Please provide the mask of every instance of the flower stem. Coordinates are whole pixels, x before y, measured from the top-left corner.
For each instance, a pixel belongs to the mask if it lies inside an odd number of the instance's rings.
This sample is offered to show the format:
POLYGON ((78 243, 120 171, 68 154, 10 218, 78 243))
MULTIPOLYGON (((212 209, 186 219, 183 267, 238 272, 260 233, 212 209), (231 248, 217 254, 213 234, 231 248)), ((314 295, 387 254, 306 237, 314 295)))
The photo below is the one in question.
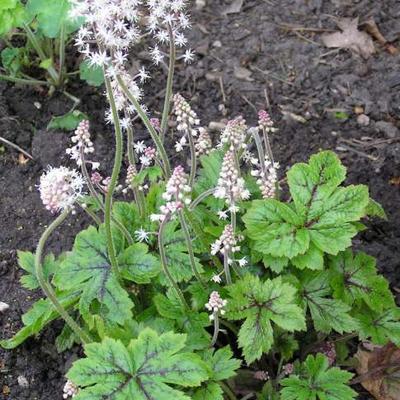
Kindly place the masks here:
MULTIPOLYGON (((105 213, 105 208, 103 202, 101 198, 94 187, 89 175, 86 164, 82 147, 80 152, 81 162, 81 170, 84 177, 90 193, 94 199, 101 210, 105 213)), ((129 245, 134 243, 133 239, 129 232, 122 223, 121 223, 112 216, 111 215, 111 219, 122 233, 126 239, 129 245)))
POLYGON ((70 210, 66 209, 50 224, 40 238, 35 255, 35 272, 40 286, 45 295, 51 302, 56 310, 74 332, 80 339, 83 344, 90 343, 92 340, 88 334, 82 329, 68 313, 59 301, 51 285, 46 279, 44 275, 42 261, 42 254, 46 243, 49 237, 58 226, 62 224, 68 215, 70 210))
MULTIPOLYGON (((133 130, 130 126, 127 129, 127 150, 128 160, 130 165, 136 165, 136 161, 133 149, 133 141, 134 143, 133 134, 133 130)), ((140 215, 144 217, 146 213, 146 205, 145 200, 143 194, 135 185, 131 185, 134 193, 134 197, 138 206, 140 215)))
POLYGON ((170 109, 172 94, 172 90, 174 74, 176 57, 176 50, 173 31, 170 25, 168 23, 169 42, 170 46, 169 53, 169 63, 167 80, 166 91, 164 102, 162 117, 160 128, 161 135, 162 141, 164 140, 167 128, 168 120, 169 113, 170 109))
POLYGON ((191 154, 191 167, 189 179, 189 185, 193 190, 194 181, 196 173, 197 165, 197 159, 196 154, 194 141, 191 132, 188 132, 190 150, 191 154))
POLYGON ((219 381, 218 383, 221 387, 225 394, 228 396, 229 400, 237 400, 237 398, 236 396, 227 384, 226 385, 223 381, 219 381))
MULTIPOLYGON (((26 23, 23 23, 23 27, 27 35, 29 40, 37 53, 42 62, 46 60, 48 58, 46 55, 39 42, 30 28, 26 23)), ((59 75, 53 66, 52 65, 47 68, 47 70, 52 78, 53 84, 57 86, 59 83, 59 75)))
POLYGON ((179 298, 184 309, 190 309, 184 297, 182 292, 172 276, 168 268, 168 264, 166 255, 165 251, 164 238, 164 231, 166 224, 169 219, 167 215, 160 225, 158 235, 158 244, 161 261, 162 267, 164 272, 179 298))
POLYGON ((188 228, 184 215, 182 211, 179 211, 178 214, 181 226, 185 236, 186 243, 188 250, 192 271, 196 278, 203 287, 204 288, 206 288, 204 281, 203 281, 199 272, 197 269, 194 254, 192 243, 192 242, 188 228))
POLYGON ((63 84, 64 76, 65 70, 64 72, 65 60, 65 44, 66 34, 65 23, 62 23, 60 28, 60 32, 59 53, 59 77, 58 84, 61 86, 63 84))
POLYGON ((109 78, 107 76, 106 71, 104 71, 104 75, 108 99, 111 109, 114 125, 116 150, 115 153, 114 164, 110 181, 105 198, 105 203, 104 218, 107 241, 108 253, 110 260, 112 270, 118 280, 120 280, 120 275, 115 250, 111 227, 112 205, 112 197, 117 184, 122 162, 123 152, 123 141, 119 118, 109 78))
POLYGON ((219 332, 219 319, 218 312, 213 312, 214 330, 214 331, 210 347, 214 347, 217 341, 219 332))
POLYGON ((156 131, 152 125, 148 117, 137 100, 134 96, 129 90, 124 82, 120 76, 117 76, 117 80, 121 88, 124 93, 128 98, 133 105, 140 118, 144 124, 156 146, 158 152, 160 156, 163 163, 163 168, 165 177, 169 178, 171 174, 171 169, 168 157, 165 149, 161 139, 156 131))
POLYGON ((16 83, 31 85, 45 85, 49 86, 50 84, 49 82, 45 81, 38 80, 31 78, 33 79, 26 79, 14 77, 6 75, 0 74, 0 80, 3 80, 11 82, 16 83))
POLYGON ((215 188, 211 188, 203 192, 191 203, 189 207, 189 211, 193 211, 197 205, 201 203, 204 199, 211 195, 215 192, 215 188))
POLYGON ((230 273, 230 269, 228 261, 228 255, 225 254, 224 257, 224 270, 226 279, 226 283, 229 285, 233 284, 232 283, 231 275, 230 273))

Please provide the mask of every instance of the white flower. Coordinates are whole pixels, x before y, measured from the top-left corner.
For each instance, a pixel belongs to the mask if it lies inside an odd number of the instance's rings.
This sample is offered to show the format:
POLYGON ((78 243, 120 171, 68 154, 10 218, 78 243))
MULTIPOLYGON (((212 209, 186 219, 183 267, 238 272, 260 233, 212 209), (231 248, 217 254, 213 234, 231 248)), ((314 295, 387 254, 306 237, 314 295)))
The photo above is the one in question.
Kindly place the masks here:
POLYGON ((219 219, 224 220, 225 220, 229 217, 228 216, 227 210, 220 210, 219 212, 218 210, 218 215, 219 219))
POLYGON ((208 303, 205 304, 206 309, 210 311, 211 311, 210 319, 212 320, 216 317, 214 316, 219 313, 219 314, 224 315, 225 313, 224 307, 227 305, 227 300, 222 299, 217 291, 213 291, 210 295, 208 303))
POLYGON ((150 77, 149 73, 147 71, 144 67, 142 67, 139 69, 138 76, 139 78, 142 83, 149 79, 150 77))
POLYGON ((68 399, 66 398, 71 397, 73 398, 77 395, 79 391, 78 386, 73 383, 72 381, 68 380, 67 381, 64 386, 63 391, 63 399, 68 399))
POLYGON ((144 141, 137 141, 133 146, 135 150, 136 153, 139 154, 143 153, 147 146, 145 145, 144 141))
POLYGON ((150 221, 153 222, 158 222, 162 220, 163 216, 164 215, 158 214, 151 214, 150 217, 150 221))
POLYGON ((72 207, 77 200, 81 197, 83 193, 84 179, 77 171, 64 167, 53 168, 49 167, 47 171, 41 176, 39 188, 41 199, 46 208, 53 213, 72 207))
POLYGON ((138 230, 137 230, 134 232, 136 240, 137 240, 140 242, 148 242, 149 240, 149 235, 150 233, 145 231, 142 227, 138 230))
POLYGON ((222 281, 221 276, 220 274, 216 274, 218 275, 213 275, 211 279, 214 282, 219 284, 222 281))
POLYGON ((211 246, 211 254, 216 255, 219 251, 223 255, 229 257, 229 255, 241 250, 237 244, 240 238, 236 238, 231 223, 225 226, 224 230, 221 235, 211 246))
POLYGON ((248 263, 247 259, 245 258, 247 257, 244 257, 238 260, 238 262, 240 267, 243 267, 247 265, 248 263))

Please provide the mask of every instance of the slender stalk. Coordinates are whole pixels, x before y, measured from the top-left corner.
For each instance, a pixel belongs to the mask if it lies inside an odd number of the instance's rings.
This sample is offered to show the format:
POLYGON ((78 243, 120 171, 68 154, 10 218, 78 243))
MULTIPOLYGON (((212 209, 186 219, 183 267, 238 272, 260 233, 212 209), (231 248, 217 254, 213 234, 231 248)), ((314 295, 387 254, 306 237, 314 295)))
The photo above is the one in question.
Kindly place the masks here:
POLYGON ((229 400, 237 400, 237 398, 236 396, 227 384, 226 385, 223 381, 219 381, 218 383, 221 387, 225 394, 228 396, 229 400))
POLYGON ((29 158, 33 160, 33 156, 28 153, 28 152, 24 150, 19 146, 0 136, 0 141, 11 147, 12 147, 20 152, 29 158))
POLYGON ((264 127, 263 129, 263 134, 266 148, 268 156, 272 164, 274 163, 274 160, 272 150, 270 143, 269 136, 264 127))
MULTIPOLYGON (((48 58, 46 55, 39 42, 30 28, 26 23, 25 24, 24 22, 23 27, 27 35, 29 40, 42 61, 44 61, 48 58)), ((59 82, 59 76, 57 72, 53 66, 50 66, 47 70, 49 73, 51 77, 54 84, 57 85, 59 82)))
POLYGON ((260 160, 261 168, 264 174, 266 173, 265 164, 265 157, 264 150, 263 148, 261 139, 259 134, 257 130, 253 133, 253 137, 256 144, 259 160, 260 160))
MULTIPOLYGON (((84 177, 89 190, 89 192, 94 199, 101 210, 105 213, 105 207, 101 198, 94 187, 89 175, 86 165, 83 148, 82 147, 80 151, 81 165, 81 170, 84 177)), ((124 225, 120 221, 116 220, 111 214, 111 219, 112 221, 122 233, 130 246, 135 242, 134 241, 131 235, 124 225)))
POLYGON ((196 278, 203 287, 203 288, 207 288, 198 270, 197 269, 194 254, 192 243, 192 242, 187 224, 184 215, 182 211, 179 211, 178 214, 181 226, 185 236, 186 245, 188 249, 188 252, 190 260, 192 271, 196 278))
POLYGON ((214 331, 210 347, 214 347, 217 341, 219 332, 219 319, 218 312, 213 312, 214 330, 214 331))
POLYGON ((228 256, 226 255, 224 255, 224 270, 226 279, 226 283, 229 285, 233 284, 232 283, 231 275, 230 273, 230 269, 228 261, 228 256))
POLYGON ((231 223, 233 231, 234 235, 235 234, 237 223, 237 218, 235 209, 233 207, 233 211, 231 211, 231 223))
POLYGON ((159 228, 158 237, 158 244, 161 261, 162 267, 165 274, 171 285, 174 289, 180 300, 182 305, 186 309, 190 309, 184 297, 182 292, 172 276, 168 268, 168 264, 166 255, 165 251, 164 238, 164 230, 167 223, 169 219, 167 216, 161 223, 159 228))
POLYGON ((120 76, 117 76, 117 80, 121 88, 124 93, 128 98, 133 105, 140 118, 144 124, 156 146, 158 152, 160 156, 163 163, 163 168, 165 177, 169 178, 171 174, 171 169, 169 160, 166 151, 162 142, 158 134, 152 125, 148 117, 137 100, 129 90, 124 82, 120 76))
POLYGON ((162 141, 164 140, 167 128, 169 114, 170 110, 172 94, 172 90, 174 74, 176 57, 176 50, 173 31, 170 25, 168 23, 169 42, 170 46, 169 53, 169 63, 167 80, 166 91, 164 102, 161 124, 160 129, 162 141))
MULTIPOLYGON (((136 164, 136 160, 133 149, 133 145, 134 141, 133 136, 133 131, 131 127, 127 127, 127 152, 128 160, 130 165, 134 165, 136 164)), ((134 193, 134 197, 138 206, 140 215, 144 218, 146 211, 146 205, 145 200, 143 194, 136 186, 132 185, 132 188, 134 193)))
POLYGON ((26 79, 14 77, 6 75, 0 74, 0 80, 3 80, 11 82, 16 83, 31 85, 44 85, 49 86, 50 84, 49 82, 40 80, 32 79, 26 79))
POLYGON ((107 239, 108 254, 109 256, 112 270, 119 281, 120 279, 120 274, 113 240, 111 227, 112 207, 112 197, 116 187, 121 167, 123 155, 123 140, 118 113, 115 102, 110 81, 105 70, 104 72, 104 76, 108 98, 109 103, 111 107, 111 110, 114 123, 115 141, 116 148, 115 153, 114 164, 107 192, 105 198, 104 220, 107 239))
POLYGON ((81 204, 80 203, 81 208, 89 215, 98 226, 100 226, 102 222, 98 216, 96 214, 86 207, 85 207, 81 204))
POLYGON ((211 188, 201 193, 190 205, 189 210, 190 212, 194 210, 197 205, 201 203, 204 199, 211 195, 215 192, 215 188, 211 188))
POLYGON ((230 322, 223 319, 220 319, 220 324, 231 330, 231 331, 237 335, 238 335, 239 330, 238 329, 235 325, 230 322))
POLYGON ((49 225, 40 238, 35 255, 35 272, 40 286, 45 295, 51 302, 56 310, 74 332, 80 339, 82 343, 86 344, 92 341, 90 337, 75 321, 68 313, 59 301, 53 289, 50 284, 46 279, 44 275, 42 261, 42 254, 46 243, 49 237, 58 226, 62 224, 68 215, 70 210, 66 209, 49 225))
POLYGON ((191 132, 188 132, 189 142, 191 157, 191 166, 189 180, 189 185, 193 190, 194 181, 196 173, 197 165, 197 160, 195 146, 193 138, 191 132))
POLYGON ((64 76, 65 70, 64 72, 65 60, 65 39, 66 34, 65 23, 61 24, 60 32, 59 55, 59 79, 58 84, 61 86, 63 84, 64 76))

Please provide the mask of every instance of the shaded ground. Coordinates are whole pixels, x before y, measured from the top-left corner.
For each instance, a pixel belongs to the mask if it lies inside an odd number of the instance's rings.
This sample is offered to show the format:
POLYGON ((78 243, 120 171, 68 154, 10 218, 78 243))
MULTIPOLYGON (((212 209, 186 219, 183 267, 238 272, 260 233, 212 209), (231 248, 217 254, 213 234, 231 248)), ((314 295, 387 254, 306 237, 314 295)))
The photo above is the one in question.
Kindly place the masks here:
MULTIPOLYGON (((385 207, 389 218, 388 222, 372 221, 369 230, 357 238, 357 245, 377 257, 380 269, 389 279, 393 288, 400 287, 398 250, 400 243, 399 175, 400 155, 400 85, 399 56, 392 56, 376 44, 377 54, 367 60, 347 51, 326 49, 320 42, 320 29, 336 29, 332 16, 360 17, 361 22, 372 15, 387 40, 400 42, 400 3, 395 0, 376 1, 314 0, 245 0, 239 13, 224 15, 229 3, 218 0, 208 0, 209 5, 200 11, 194 11, 194 28, 190 35, 199 57, 199 61, 188 68, 177 68, 176 88, 189 98, 205 124, 242 114, 252 123, 256 122, 256 110, 267 107, 276 121, 279 131, 273 139, 274 152, 284 169, 298 161, 304 161, 318 149, 336 149, 349 171, 348 183, 364 183, 369 185, 373 197, 385 207), (361 107, 369 119, 368 126, 358 125, 354 107, 361 107), (294 26, 312 28, 317 31, 293 30, 294 26)), ((20 164, 17 153, 7 148, 1 149, 0 158, 0 300, 10 304, 10 309, 0 317, 0 337, 10 337, 20 326, 20 315, 27 310, 36 296, 20 288, 18 280, 20 273, 16 264, 16 249, 33 250, 42 231, 52 218, 42 207, 35 187, 43 170, 48 164, 57 165, 66 162, 65 151, 69 136, 62 132, 45 132, 50 116, 65 113, 72 105, 59 95, 49 100, 39 91, 0 84, 0 135, 16 143, 33 154, 36 161, 20 164), (34 105, 35 101, 41 104, 40 110, 34 105)), ((57 329, 56 323, 36 340, 30 340, 15 351, 9 352, 0 351, 0 399, 25 400, 59 400, 64 382, 63 376, 76 354, 72 352, 58 356, 53 344, 57 329), (17 381, 24 376, 30 385, 25 389, 17 381)), ((73 83, 70 92, 83 99, 80 108, 91 117, 98 158, 103 161, 103 171, 110 170, 113 138, 110 129, 101 123, 104 110, 104 99, 96 91, 73 83)), ((80 217, 69 219, 63 230, 51 238, 49 248, 56 252, 70 248, 74 235, 88 222, 80 217)), ((157 75, 147 87, 154 108, 159 109, 163 93, 157 75)))

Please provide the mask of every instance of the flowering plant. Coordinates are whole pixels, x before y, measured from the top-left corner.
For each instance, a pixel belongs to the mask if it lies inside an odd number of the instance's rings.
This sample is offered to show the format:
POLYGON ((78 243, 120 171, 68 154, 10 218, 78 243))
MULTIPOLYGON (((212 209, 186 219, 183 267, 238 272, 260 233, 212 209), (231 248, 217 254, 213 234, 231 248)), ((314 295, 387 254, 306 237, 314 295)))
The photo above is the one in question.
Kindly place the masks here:
POLYGON ((257 126, 250 127, 241 115, 229 121, 215 144, 188 101, 173 91, 174 66, 177 59, 192 60, 192 53, 177 51, 187 42, 183 31, 190 26, 183 0, 149 0, 142 2, 129 0, 74 0, 73 15, 87 18, 78 34, 77 45, 92 64, 103 67, 108 101, 110 106, 105 119, 115 126, 115 160, 111 177, 101 176, 101 163, 96 160, 88 121, 82 121, 74 133, 68 153, 77 168, 50 168, 42 177, 39 187, 44 206, 57 216, 40 239, 36 253, 19 252, 19 264, 26 271, 22 284, 31 289, 41 288, 47 297, 36 302, 23 318, 24 326, 13 338, 0 342, 4 348, 12 348, 39 332, 54 319, 62 317, 66 324, 57 339, 58 350, 65 351, 75 343, 84 345, 85 357, 75 362, 68 373, 63 396, 78 399, 189 399, 200 400, 236 399, 240 392, 247 398, 295 400, 326 399, 354 399, 357 393, 349 386, 352 373, 337 367, 349 357, 348 343, 355 338, 381 344, 392 341, 400 346, 400 314, 386 280, 377 273, 375 260, 364 253, 351 251, 352 238, 366 227, 359 221, 372 216, 385 217, 384 211, 370 196, 365 185, 343 186, 347 171, 333 151, 323 151, 287 170, 285 187, 280 187, 278 163, 274 159, 269 138, 277 131, 268 113, 260 110, 257 126), (144 95, 141 85, 149 74, 143 69, 132 77, 125 69, 129 48, 139 40, 144 26, 157 43, 148 49, 156 65, 167 58, 169 67, 161 121, 150 117, 153 113, 143 105, 144 95), (94 223, 77 235, 72 250, 57 257, 43 254, 47 239, 78 206, 90 215, 94 223), (164 143, 172 134, 169 121, 176 122, 176 152, 189 152, 190 168, 178 164, 173 169, 164 143), (139 118, 148 131, 150 142, 134 142, 133 118, 139 118), (119 184, 125 139, 128 167, 124 184, 119 184), (123 200, 114 200, 115 193, 125 196, 123 200), (164 54, 164 45, 169 46, 169 55, 164 54))

